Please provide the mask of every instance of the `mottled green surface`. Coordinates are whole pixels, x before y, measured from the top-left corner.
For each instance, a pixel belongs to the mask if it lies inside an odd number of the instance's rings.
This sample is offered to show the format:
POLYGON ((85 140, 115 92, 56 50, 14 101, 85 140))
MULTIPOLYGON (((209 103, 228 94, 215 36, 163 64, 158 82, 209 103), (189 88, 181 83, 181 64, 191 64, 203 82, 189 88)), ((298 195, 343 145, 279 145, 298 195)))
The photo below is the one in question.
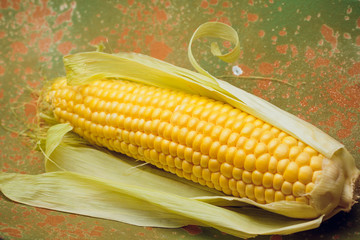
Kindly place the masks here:
MULTIPOLYGON (((29 87, 39 89, 44 80, 64 75, 62 56, 71 53, 93 50, 97 44, 103 43, 107 52, 132 51, 144 53, 183 67, 192 69, 187 59, 187 46, 193 31, 201 24, 208 21, 220 21, 229 24, 238 31, 242 50, 241 56, 235 64, 240 66, 246 75, 269 77, 289 82, 292 86, 273 80, 252 80, 225 78, 233 84, 259 96, 292 113, 312 123, 345 144, 360 165, 360 21, 359 1, 219 1, 215 0, 193 1, 54 1, 29 1, 1 0, 0 5, 0 117, 2 124, 13 129, 23 129, 23 122, 31 123, 35 112, 34 103, 29 87)), ((14 203, 1 196, 0 205, 0 237, 4 239, 236 239, 209 228, 189 227, 178 229, 162 229, 137 227, 117 222, 50 211, 14 203)), ((2 171, 34 174, 44 172, 42 155, 32 149, 32 143, 17 134, 0 129, 0 166, 2 171)), ((357 204, 350 213, 340 213, 314 230, 287 236, 260 236, 255 239, 360 239, 360 208, 357 204)), ((206 41, 197 41, 193 49, 200 63, 215 76, 231 75, 232 64, 223 63, 212 57, 206 41)), ((229 46, 225 42, 224 51, 229 46)))

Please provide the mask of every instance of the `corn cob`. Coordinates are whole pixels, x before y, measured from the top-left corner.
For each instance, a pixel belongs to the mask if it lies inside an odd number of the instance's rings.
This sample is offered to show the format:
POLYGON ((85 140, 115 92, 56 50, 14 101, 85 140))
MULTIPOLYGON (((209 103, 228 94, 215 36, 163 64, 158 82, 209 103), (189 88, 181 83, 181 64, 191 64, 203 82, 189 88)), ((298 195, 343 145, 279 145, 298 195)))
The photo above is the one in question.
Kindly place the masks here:
POLYGON ((53 84, 49 93, 49 98, 56 118, 61 122, 68 122, 74 127, 74 131, 92 143, 146 162, 184 178, 223 192, 227 195, 250 199, 259 203, 270 203, 284 200, 302 202, 309 205, 309 195, 317 182, 321 179, 324 156, 309 146, 271 125, 228 104, 205 97, 168 89, 119 80, 98 80, 86 85, 74 86, 67 86, 66 79, 61 79, 53 84))

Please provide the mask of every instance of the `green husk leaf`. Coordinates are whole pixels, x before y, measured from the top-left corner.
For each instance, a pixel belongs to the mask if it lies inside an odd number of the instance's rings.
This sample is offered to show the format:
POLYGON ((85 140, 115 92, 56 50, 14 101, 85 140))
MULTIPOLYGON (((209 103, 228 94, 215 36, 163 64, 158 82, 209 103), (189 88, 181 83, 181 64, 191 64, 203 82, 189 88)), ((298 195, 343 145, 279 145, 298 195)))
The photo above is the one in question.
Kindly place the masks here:
MULTIPOLYGON (((107 152, 102 149, 96 149, 90 146, 86 146, 81 144, 76 144, 60 143, 48 160, 45 161, 46 172, 63 171, 69 171, 96 177, 133 185, 141 186, 147 188, 157 189, 162 191, 181 195, 185 197, 214 196, 219 195, 219 192, 189 181, 181 179, 174 175, 165 172, 150 165, 145 165, 141 162, 137 161, 121 154, 115 154, 107 152)), ((65 141, 69 141, 69 135, 65 141)))
POLYGON ((297 218, 314 218, 319 217, 317 213, 311 206, 297 202, 276 202, 269 204, 259 204, 251 200, 243 198, 238 198, 226 196, 220 192, 190 181, 180 178, 175 175, 156 168, 148 164, 144 164, 121 154, 117 154, 106 151, 102 149, 97 149, 80 143, 81 139, 77 134, 69 134, 64 138, 61 144, 62 138, 57 136, 57 131, 52 131, 51 129, 57 129, 64 132, 68 129, 67 124, 59 124, 54 126, 48 131, 48 139, 52 139, 56 138, 59 141, 53 143, 57 146, 53 151, 50 157, 46 159, 45 166, 47 172, 56 171, 69 171, 133 185, 137 185, 146 188, 160 189, 165 192, 177 194, 185 197, 194 198, 204 202, 219 206, 240 206, 253 205, 266 210, 290 217, 297 218))
POLYGON ((240 45, 238 36, 236 31, 231 27, 223 23, 219 22, 208 22, 199 26, 195 31, 190 41, 188 48, 188 57, 190 62, 195 69, 200 73, 208 77, 213 80, 213 84, 218 85, 218 84, 215 78, 201 67, 197 62, 194 57, 192 53, 192 43, 197 39, 204 37, 212 37, 219 38, 226 41, 229 41, 234 44, 234 48, 230 52, 226 54, 222 54, 216 41, 211 43, 211 51, 213 55, 228 63, 233 62, 237 60, 240 54, 240 45))
POLYGON ((141 226, 166 227, 170 228, 179 227, 191 224, 212 227, 229 234, 244 238, 253 237, 259 234, 263 235, 276 234, 290 234, 294 232, 307 230, 318 227, 322 221, 322 217, 310 221, 288 218, 254 208, 223 208, 189 198, 183 197, 175 194, 147 188, 97 178, 87 175, 69 172, 52 172, 36 175, 5 173, 0 173, 0 188, 4 195, 13 200, 22 203, 61 211, 114 220, 141 226))
POLYGON ((69 129, 68 124, 59 124, 49 128, 47 139, 53 141, 51 145, 47 144, 53 151, 46 161, 47 173, 36 175, 5 173, 0 173, 0 189, 6 196, 14 201, 34 206, 119 221, 141 226, 167 227, 171 228, 194 224, 216 228, 221 231, 243 238, 247 238, 262 234, 288 234, 318 227, 322 221, 323 216, 310 220, 294 219, 269 212, 242 203, 235 207, 219 207, 209 200, 223 195, 185 180, 180 180, 175 176, 156 169, 149 165, 136 167, 136 163, 120 155, 115 156, 111 153, 104 150, 95 148, 78 139, 80 137, 72 133, 62 134, 69 129))
POLYGON ((63 124, 59 124, 51 126, 48 130, 46 140, 46 147, 45 152, 46 156, 50 156, 51 154, 56 148, 60 143, 65 134, 71 131, 74 128, 68 123, 61 123, 63 124))

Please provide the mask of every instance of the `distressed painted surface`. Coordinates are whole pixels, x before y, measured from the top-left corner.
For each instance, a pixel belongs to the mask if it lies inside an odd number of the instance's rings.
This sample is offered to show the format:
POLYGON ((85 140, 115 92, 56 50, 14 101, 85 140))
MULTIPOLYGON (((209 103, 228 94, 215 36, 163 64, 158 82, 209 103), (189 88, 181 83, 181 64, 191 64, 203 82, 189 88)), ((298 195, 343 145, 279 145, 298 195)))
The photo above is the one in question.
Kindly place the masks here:
MULTIPOLYGON (((63 75, 62 56, 71 53, 94 50, 96 45, 103 43, 106 52, 132 51, 139 52, 191 69, 187 56, 187 46, 192 33, 202 23, 209 21, 219 21, 229 24, 238 31, 242 49, 240 59, 235 63, 243 70, 243 75, 260 76, 279 79, 288 83, 292 86, 273 80, 250 80, 226 78, 229 82, 261 97, 314 124, 345 144, 360 165, 360 9, 356 1, 315 1, 304 3, 293 1, 226 1, 210 0, 188 1, 90 1, 0 0, 0 122, 11 129, 23 129, 23 122, 31 125, 35 116, 35 93, 30 89, 39 89, 44 80, 63 75)), ((137 227, 117 222, 74 215, 36 208, 13 203, 0 195, 0 238, 7 239, 236 239, 213 229, 190 226, 178 229, 162 229, 137 227)), ((34 144, 17 134, 0 128, 0 167, 2 171, 36 174, 44 171, 42 155, 33 149, 34 144)), ((349 214, 341 213, 324 223, 317 229, 288 236, 260 236, 255 239, 360 239, 360 208, 357 204, 349 214)), ((231 76, 232 65, 221 62, 211 56, 206 40, 199 40, 193 47, 200 64, 216 76, 231 76)), ((223 43, 224 52, 230 47, 228 43, 223 43)))

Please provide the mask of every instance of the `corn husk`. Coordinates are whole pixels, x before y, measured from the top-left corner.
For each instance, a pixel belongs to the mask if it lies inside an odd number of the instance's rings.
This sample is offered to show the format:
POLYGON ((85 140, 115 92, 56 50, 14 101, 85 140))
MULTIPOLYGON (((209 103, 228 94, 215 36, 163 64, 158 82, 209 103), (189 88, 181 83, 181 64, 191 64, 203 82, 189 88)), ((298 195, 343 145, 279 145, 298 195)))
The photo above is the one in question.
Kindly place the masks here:
MULTIPOLYGON (((322 220, 328 218, 342 210, 348 211, 355 202, 354 184, 359 175, 359 171, 355 165, 355 161, 342 144, 312 125, 257 97, 212 76, 198 65, 189 50, 189 57, 193 65, 201 74, 140 54, 130 53, 108 54, 97 52, 88 52, 65 56, 64 62, 67 73, 66 77, 69 85, 87 84, 95 80, 106 78, 126 80, 198 94, 226 102, 271 124, 306 143, 325 156, 322 177, 310 195, 310 205, 294 202, 277 202, 269 204, 259 204, 250 200, 226 196, 218 192, 211 190, 151 167, 132 161, 121 155, 108 152, 89 145, 70 132, 71 126, 64 124, 55 125, 49 129, 46 140, 40 144, 40 148, 45 148, 46 164, 47 173, 35 176, 9 174, 1 173, 0 178, 0 187, 2 192, 12 200, 31 205, 120 221, 141 226, 176 227, 192 224, 214 227, 224 232, 245 238, 252 237, 259 234, 288 234, 318 227, 322 220), (82 199, 94 199, 94 201, 82 201, 82 199), (22 188, 30 185, 27 191, 22 188), (82 205, 76 206, 80 200, 82 205)), ((192 40, 205 36, 218 36, 235 44, 234 50, 227 55, 222 55, 214 43, 212 48, 215 55, 223 56, 224 60, 233 60, 238 53, 239 48, 236 33, 227 26, 219 23, 207 23, 199 28, 194 35, 192 40), (215 33, 211 32, 211 28, 216 29, 215 33)))
POLYGON ((283 216, 244 204, 225 208, 197 199, 205 196, 212 197, 218 197, 219 193, 188 181, 178 179, 173 175, 147 165, 138 167, 132 159, 89 146, 74 134, 64 134, 72 128, 67 124, 58 124, 49 129, 47 139, 48 140, 40 145, 47 145, 52 151, 44 151, 50 154, 45 161, 47 173, 36 175, 5 173, 0 173, 0 189, 6 196, 15 201, 26 204, 61 211, 114 220, 140 226, 175 228, 191 224, 216 228, 221 231, 243 238, 253 237, 259 234, 288 234, 318 227, 322 221, 322 216, 311 220, 296 219, 283 216))

